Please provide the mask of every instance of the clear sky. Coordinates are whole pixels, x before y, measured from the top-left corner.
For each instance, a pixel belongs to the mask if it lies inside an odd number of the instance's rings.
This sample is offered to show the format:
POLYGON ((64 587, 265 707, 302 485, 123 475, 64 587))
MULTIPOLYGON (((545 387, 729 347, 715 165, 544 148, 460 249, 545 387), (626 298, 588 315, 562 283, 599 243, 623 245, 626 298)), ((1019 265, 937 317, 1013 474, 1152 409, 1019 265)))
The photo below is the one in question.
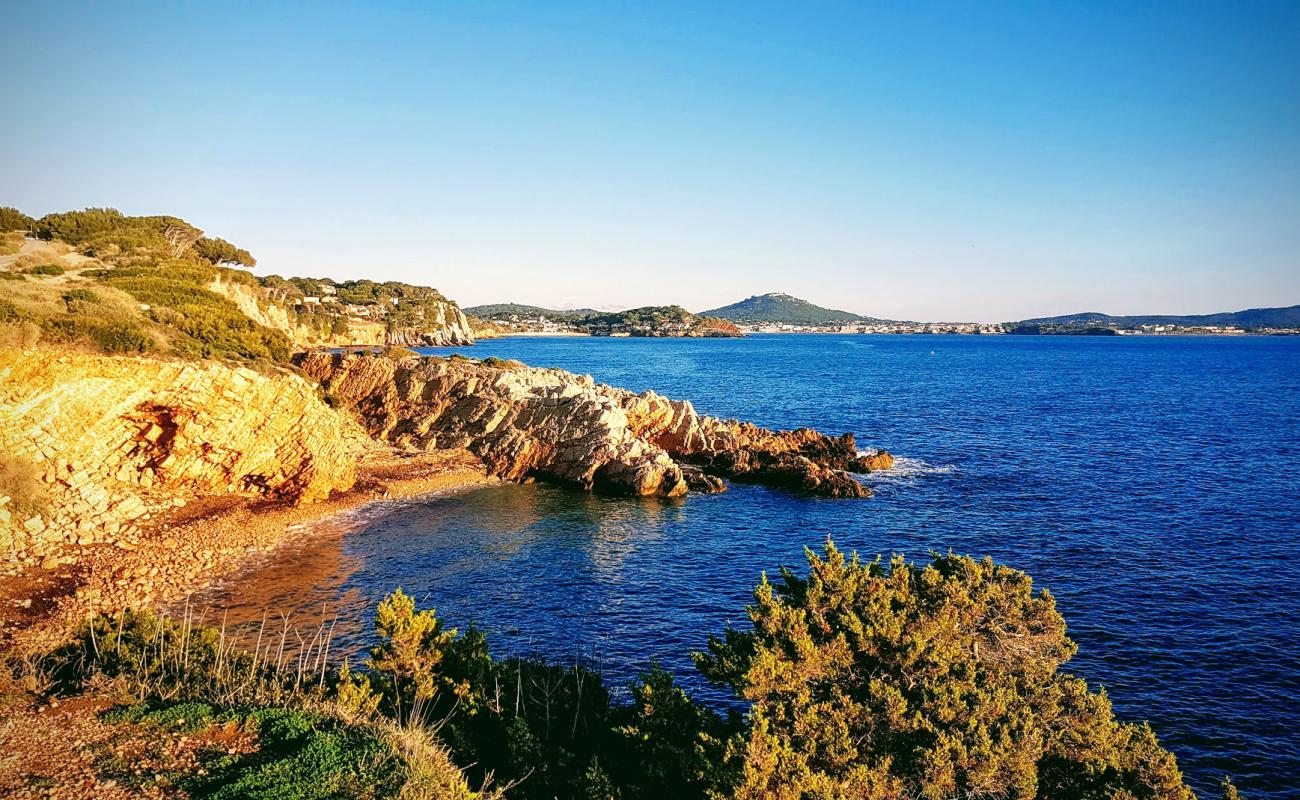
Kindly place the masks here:
POLYGON ((890 318, 1000 320, 1078 311, 1195 313, 1300 303, 1300 3, 900 3, 458 2, 440 3, 5 3, 1 53, 0 202, 34 214, 90 206, 175 214, 253 251, 265 272, 428 282, 465 305, 506 301, 605 308, 677 303, 697 311, 766 291, 784 291, 824 305, 890 318))

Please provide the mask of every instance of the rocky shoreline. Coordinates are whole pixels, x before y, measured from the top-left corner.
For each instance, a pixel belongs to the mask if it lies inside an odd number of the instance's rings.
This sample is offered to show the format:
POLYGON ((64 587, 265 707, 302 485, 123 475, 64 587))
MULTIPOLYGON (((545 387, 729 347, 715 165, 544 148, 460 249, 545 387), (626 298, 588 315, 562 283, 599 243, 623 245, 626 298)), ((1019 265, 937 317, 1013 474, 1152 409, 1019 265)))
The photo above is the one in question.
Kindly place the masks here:
POLYGON ((669 399, 650 391, 637 394, 561 370, 531 368, 516 362, 427 357, 390 358, 366 354, 313 352, 295 358, 295 365, 324 388, 332 404, 350 409, 372 438, 399 447, 420 450, 463 448, 478 455, 491 473, 508 480, 539 477, 591 491, 642 496, 678 497, 690 491, 713 492, 726 490, 721 477, 832 497, 867 497, 871 491, 851 475, 890 467, 893 458, 886 452, 860 458, 852 433, 833 438, 813 430, 773 431, 748 423, 697 414, 689 401, 669 399))
POLYGON ((0 647, 45 647, 90 614, 173 601, 241 568, 248 558, 283 541, 288 527, 379 500, 495 481, 547 480, 595 492, 674 498, 693 492, 725 492, 727 479, 832 497, 866 498, 871 492, 852 474, 890 467, 889 454, 860 457, 852 434, 832 438, 812 430, 778 431, 698 414, 689 402, 597 384, 591 377, 511 362, 366 353, 305 352, 295 359, 296 371, 274 368, 258 370, 222 362, 97 355, 65 349, 0 350, 0 442, 7 471, 26 470, 30 498, 0 496, 0 647))
POLYGON ((0 649, 43 650, 60 641, 68 629, 93 614, 113 614, 123 610, 178 601, 242 569, 251 558, 287 543, 292 529, 377 502, 423 496, 496 482, 473 455, 460 450, 417 454, 377 451, 365 454, 357 466, 358 478, 350 489, 313 504, 226 495, 197 498, 145 526, 136 545, 126 548, 108 545, 84 547, 0 582, 0 649))

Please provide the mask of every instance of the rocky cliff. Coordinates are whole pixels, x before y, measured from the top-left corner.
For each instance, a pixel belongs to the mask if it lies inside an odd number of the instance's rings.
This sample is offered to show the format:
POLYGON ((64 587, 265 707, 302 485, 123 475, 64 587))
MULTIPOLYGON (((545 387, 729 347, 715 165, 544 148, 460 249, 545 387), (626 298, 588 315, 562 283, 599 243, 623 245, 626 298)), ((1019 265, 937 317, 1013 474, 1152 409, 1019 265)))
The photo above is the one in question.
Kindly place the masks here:
POLYGON ((352 408, 373 438, 414 449, 465 448, 479 456, 491 472, 508 479, 539 476, 589 489, 638 495, 678 496, 690 491, 721 491, 719 476, 832 496, 863 497, 870 491, 848 473, 889 466, 887 453, 870 463, 858 457, 852 434, 831 438, 812 430, 772 431, 746 423, 699 415, 688 401, 673 401, 651 392, 637 394, 593 382, 592 377, 491 359, 483 363, 461 359, 415 358, 396 360, 374 355, 315 353, 302 354, 295 361, 307 375, 321 383, 336 404, 352 408))
POLYGON ((475 344, 475 332, 470 320, 458 306, 450 302, 438 304, 429 310, 422 324, 415 326, 391 326, 386 333, 385 344, 399 346, 450 346, 475 344))
POLYGON ((32 562, 62 543, 113 542, 130 547, 141 519, 200 494, 240 494, 309 502, 353 485, 357 452, 368 439, 354 421, 323 403, 315 386, 287 371, 258 372, 221 363, 104 356, 40 349, 0 349, 0 447, 10 479, 25 470, 38 496, 22 514, 15 514, 16 500, 0 499, 0 557, 13 565, 32 562))
POLYGON ((338 309, 339 317, 346 321, 346 330, 323 329, 304 323, 297 313, 287 305, 270 297, 259 286, 219 279, 207 284, 207 289, 227 298, 236 304, 241 312, 258 324, 285 333, 298 347, 368 345, 423 346, 451 346, 474 344, 475 332, 469 319, 457 305, 449 301, 423 301, 421 308, 423 317, 418 324, 404 324, 400 320, 395 324, 349 316, 337 305, 328 308, 332 311, 338 309))

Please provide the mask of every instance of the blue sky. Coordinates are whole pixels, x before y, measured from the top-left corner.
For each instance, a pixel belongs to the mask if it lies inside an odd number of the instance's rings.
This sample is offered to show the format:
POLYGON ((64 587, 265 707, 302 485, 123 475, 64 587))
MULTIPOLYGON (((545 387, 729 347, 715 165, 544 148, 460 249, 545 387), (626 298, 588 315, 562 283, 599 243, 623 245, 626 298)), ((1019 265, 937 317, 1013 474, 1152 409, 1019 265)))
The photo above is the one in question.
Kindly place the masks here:
POLYGON ((507 301, 604 308, 676 302, 696 311, 765 291, 785 291, 825 305, 893 318, 1000 320, 1078 311, 1192 313, 1300 303, 1300 4, 1294 3, 733 3, 501 3, 13 4, 4 13, 0 201, 33 214, 103 204, 131 213, 173 213, 255 252, 263 271, 430 283, 464 304, 507 301))

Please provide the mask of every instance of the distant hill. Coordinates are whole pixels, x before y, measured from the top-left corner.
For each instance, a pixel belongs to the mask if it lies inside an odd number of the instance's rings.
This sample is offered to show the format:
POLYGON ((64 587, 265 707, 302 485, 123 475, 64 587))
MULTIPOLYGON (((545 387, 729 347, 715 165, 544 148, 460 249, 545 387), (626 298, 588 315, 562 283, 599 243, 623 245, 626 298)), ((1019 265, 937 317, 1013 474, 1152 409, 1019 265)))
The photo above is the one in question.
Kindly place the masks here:
POLYGON ((535 318, 541 316, 554 321, 571 321, 602 314, 603 313, 593 309, 574 309, 566 310, 552 309, 517 303, 500 303, 475 306, 463 309, 467 314, 483 319, 535 318))
POLYGON ((809 325, 855 322, 872 319, 846 311, 824 308, 784 293, 769 293, 751 297, 727 306, 700 312, 701 316, 716 317, 747 324, 779 323, 809 325))
POLYGON ((589 317, 578 321, 575 325, 595 335, 667 336, 704 337, 741 335, 740 331, 731 321, 716 317, 692 314, 679 305, 643 307, 589 317))
POLYGON ((1094 312, 1087 312, 1069 315, 1023 320, 1017 324, 1024 326, 1101 327, 1125 327, 1145 325, 1214 326, 1249 328, 1285 328, 1300 327, 1300 305, 1278 308, 1261 308, 1202 315, 1161 315, 1115 316, 1094 312))

